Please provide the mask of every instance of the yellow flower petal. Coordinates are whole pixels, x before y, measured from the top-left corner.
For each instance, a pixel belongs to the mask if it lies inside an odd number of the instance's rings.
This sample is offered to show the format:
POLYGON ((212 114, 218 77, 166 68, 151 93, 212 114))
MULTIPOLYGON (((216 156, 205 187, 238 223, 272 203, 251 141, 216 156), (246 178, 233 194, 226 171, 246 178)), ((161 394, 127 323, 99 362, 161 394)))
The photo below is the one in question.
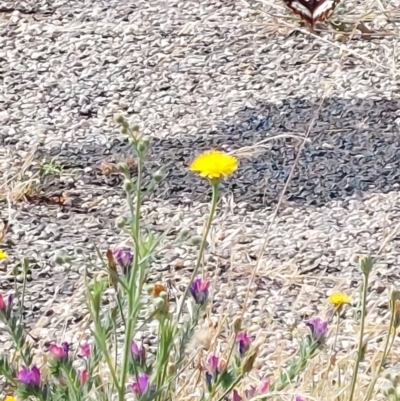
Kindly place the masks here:
POLYGON ((222 177, 226 177, 234 173, 237 169, 237 159, 234 157, 225 153, 215 150, 211 150, 205 152, 197 157, 190 166, 190 170, 199 173, 200 176, 211 179, 218 179, 222 177))
POLYGON ((349 304, 350 303, 350 299, 346 294, 339 292, 333 292, 328 298, 328 302, 332 304, 333 306, 337 307, 345 304, 349 304))
POLYGON ((7 397, 3 400, 6 401, 17 401, 17 399, 15 397, 11 396, 5 396, 7 397))
POLYGON ((0 260, 3 260, 8 258, 8 256, 7 252, 4 251, 0 249, 0 260))

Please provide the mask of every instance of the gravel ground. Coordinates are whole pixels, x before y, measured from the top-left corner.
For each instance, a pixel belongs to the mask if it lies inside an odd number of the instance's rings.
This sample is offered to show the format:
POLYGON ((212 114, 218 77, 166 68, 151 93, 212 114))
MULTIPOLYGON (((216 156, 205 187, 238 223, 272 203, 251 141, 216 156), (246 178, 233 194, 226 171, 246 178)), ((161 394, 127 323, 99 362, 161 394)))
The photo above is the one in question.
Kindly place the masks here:
MULTIPOLYGON (((79 266, 54 266, 51 259, 57 250, 72 252, 77 245, 89 253, 95 242, 102 250, 123 240, 114 226, 115 218, 126 211, 118 175, 109 174, 112 164, 128 158, 127 142, 113 123, 114 112, 133 117, 152 140, 149 167, 166 166, 167 178, 145 206, 145 219, 156 231, 161 231, 173 220, 178 228, 187 227, 195 234, 201 231, 210 194, 205 184, 188 172, 186 167, 197 153, 210 147, 241 152, 239 172, 224 184, 222 202, 212 234, 213 244, 206 267, 213 280, 215 313, 236 315, 242 306, 244 295, 266 232, 271 222, 268 244, 248 304, 249 330, 271 336, 261 353, 268 360, 269 349, 278 343, 290 348, 292 343, 281 332, 268 330, 265 324, 274 320, 284 331, 297 320, 325 309, 327 291, 335 287, 353 293, 361 279, 353 257, 361 252, 375 255, 400 221, 400 125, 398 28, 386 22, 375 1, 360 5, 350 0, 341 6, 338 19, 362 18, 369 6, 374 10, 369 26, 394 35, 365 37, 356 33, 350 42, 344 43, 339 36, 325 33, 318 38, 294 29, 299 26, 280 4, 254 7, 238 0, 170 1, 87 1, 3 1, 0 6, 0 79, 0 172, 4 175, 3 194, 13 188, 23 167, 27 177, 36 173, 40 161, 53 159, 64 167, 60 178, 48 176, 42 188, 45 194, 62 194, 69 200, 62 206, 31 202, 1 201, 0 217, 13 225, 3 244, 10 255, 9 264, 2 263, 0 290, 5 293, 13 288, 8 272, 14 262, 25 255, 32 259, 32 277, 27 298, 33 307, 34 333, 47 341, 63 338, 77 340, 84 329, 82 272, 79 266), (277 220, 271 219, 306 132, 315 117, 310 134, 285 194, 277 220)), ((370 298, 374 314, 385 313, 387 283, 399 286, 400 237, 395 233, 379 255, 370 298)), ((188 244, 176 248, 168 240, 160 262, 152 266, 151 280, 169 281, 177 292, 188 279, 193 265, 193 249, 188 244)), ((386 10, 396 10, 397 0, 385 1, 386 10)), ((260 364, 260 369, 268 369, 268 364, 260 364)))

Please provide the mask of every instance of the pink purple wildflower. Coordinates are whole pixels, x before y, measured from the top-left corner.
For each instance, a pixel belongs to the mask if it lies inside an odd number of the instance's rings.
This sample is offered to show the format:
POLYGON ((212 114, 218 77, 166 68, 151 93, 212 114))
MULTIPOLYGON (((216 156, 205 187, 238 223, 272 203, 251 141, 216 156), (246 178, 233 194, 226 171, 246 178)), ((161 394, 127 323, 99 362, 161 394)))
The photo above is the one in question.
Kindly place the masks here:
POLYGON ((306 324, 309 328, 311 332, 311 336, 314 341, 318 343, 323 343, 326 334, 328 330, 328 323, 320 318, 319 317, 315 317, 306 323, 306 324))
POLYGON ((18 376, 18 380, 28 386, 32 386, 35 387, 39 386, 41 377, 39 369, 38 369, 35 365, 30 368, 23 367, 19 372, 18 376))
POLYGON ((136 394, 142 394, 148 391, 150 378, 147 374, 141 373, 140 372, 138 379, 138 381, 133 383, 131 387, 133 392, 136 394))
POLYGON ((254 339, 251 335, 250 337, 246 332, 241 332, 237 334, 236 340, 238 347, 238 351, 240 355, 240 356, 244 356, 248 350, 251 344, 254 339))
POLYGON ((65 342, 64 342, 60 345, 62 346, 55 345, 57 344, 52 344, 49 346, 49 350, 53 355, 55 357, 59 359, 63 359, 68 357, 69 348, 69 344, 65 342))
POLYGON ((195 278, 190 286, 190 291, 196 303, 201 305, 205 304, 208 298, 210 282, 206 281, 199 277, 198 277, 196 278, 195 278))

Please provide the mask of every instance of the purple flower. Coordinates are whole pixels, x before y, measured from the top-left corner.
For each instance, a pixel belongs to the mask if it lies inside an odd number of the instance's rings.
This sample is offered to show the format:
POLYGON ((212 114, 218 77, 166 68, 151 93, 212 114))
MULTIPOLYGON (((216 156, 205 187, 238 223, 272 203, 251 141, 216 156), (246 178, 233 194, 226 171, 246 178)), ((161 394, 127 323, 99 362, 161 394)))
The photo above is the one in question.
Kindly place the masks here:
POLYGON ((206 371, 205 379, 206 377, 206 382, 209 388, 211 385, 212 379, 213 377, 211 373, 207 372, 206 371))
POLYGON ((305 401, 305 399, 300 396, 296 396, 295 399, 295 401, 305 401))
POLYGON ((197 304, 203 304, 207 301, 208 297, 208 291, 210 284, 209 282, 198 277, 194 279, 190 287, 190 291, 197 304))
POLYGON ((257 388, 257 394, 263 394, 267 392, 269 388, 270 384, 270 380, 267 378, 266 378, 262 380, 261 383, 257 388))
POLYGON ((83 385, 84 384, 87 382, 89 375, 88 371, 85 369, 81 371, 79 376, 81 384, 83 385))
POLYGON ((240 356, 244 356, 245 354, 248 350, 254 338, 250 336, 245 332, 241 332, 237 334, 236 340, 238 347, 238 349, 240 356))
POLYGON ((139 345, 133 341, 131 344, 131 353, 134 361, 135 361, 140 365, 144 363, 146 358, 146 351, 142 344, 139 345))
POLYGON ((213 375, 218 374, 219 360, 218 356, 212 355, 208 358, 207 364, 208 366, 208 371, 213 375))
POLYGON ((242 401, 243 398, 241 397, 237 391, 238 390, 233 390, 232 401, 242 401))
POLYGON ((4 311, 6 309, 6 305, 3 297, 0 293, 0 310, 4 311))
POLYGON ((129 272, 131 265, 133 261, 133 255, 132 251, 128 248, 117 248, 112 251, 115 260, 125 273, 129 272))
POLYGON ((312 339, 316 342, 321 343, 324 341, 328 328, 328 323, 320 318, 316 317, 305 323, 309 328, 311 332, 312 339))
POLYGON ((49 350, 53 355, 54 356, 59 359, 67 358, 68 356, 69 348, 69 344, 65 342, 63 342, 60 347, 54 344, 52 344, 49 346, 49 350))
POLYGON ((40 378, 41 378, 39 369, 38 369, 35 365, 30 368, 23 367, 20 371, 18 375, 18 380, 28 386, 35 386, 35 387, 39 386, 40 382, 40 378))
POLYGON ((90 344, 86 343, 85 343, 81 345, 80 346, 80 356, 83 357, 89 357, 91 353, 91 349, 90 344))
POLYGON ((138 381, 133 383, 131 387, 133 392, 136 394, 142 394, 148 391, 150 378, 147 374, 141 373, 140 372, 138 379, 138 381))
POLYGON ((214 355, 210 355, 207 361, 206 367, 207 369, 205 377, 207 385, 210 389, 212 382, 213 378, 217 377, 219 373, 219 368, 220 362, 218 357, 214 355))
POLYGON ((254 397, 256 395, 261 395, 267 392, 269 388, 270 384, 270 382, 268 378, 264 379, 263 379, 260 385, 256 387, 255 386, 251 386, 249 389, 245 390, 245 394, 247 399, 254 397))

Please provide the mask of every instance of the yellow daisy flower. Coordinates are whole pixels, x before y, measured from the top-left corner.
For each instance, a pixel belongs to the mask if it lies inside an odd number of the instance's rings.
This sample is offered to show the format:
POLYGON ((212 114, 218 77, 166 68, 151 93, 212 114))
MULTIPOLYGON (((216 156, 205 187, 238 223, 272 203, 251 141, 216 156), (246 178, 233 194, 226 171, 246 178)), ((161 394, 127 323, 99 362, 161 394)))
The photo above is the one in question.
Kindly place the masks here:
POLYGON ((328 298, 328 302, 332 304, 333 306, 337 307, 341 306, 345 304, 349 304, 350 303, 350 299, 346 294, 339 292, 333 292, 328 298))
POLYGON ((6 401, 17 401, 17 399, 15 397, 11 396, 5 396, 7 397, 3 400, 6 401))
POLYGON ((0 260, 4 260, 8 258, 8 256, 7 252, 4 251, 0 249, 0 260))
POLYGON ((237 159, 234 157, 225 153, 215 150, 211 150, 203 153, 196 158, 190 166, 190 170, 199 173, 200 176, 211 179, 217 179, 228 176, 234 173, 237 169, 237 159))

